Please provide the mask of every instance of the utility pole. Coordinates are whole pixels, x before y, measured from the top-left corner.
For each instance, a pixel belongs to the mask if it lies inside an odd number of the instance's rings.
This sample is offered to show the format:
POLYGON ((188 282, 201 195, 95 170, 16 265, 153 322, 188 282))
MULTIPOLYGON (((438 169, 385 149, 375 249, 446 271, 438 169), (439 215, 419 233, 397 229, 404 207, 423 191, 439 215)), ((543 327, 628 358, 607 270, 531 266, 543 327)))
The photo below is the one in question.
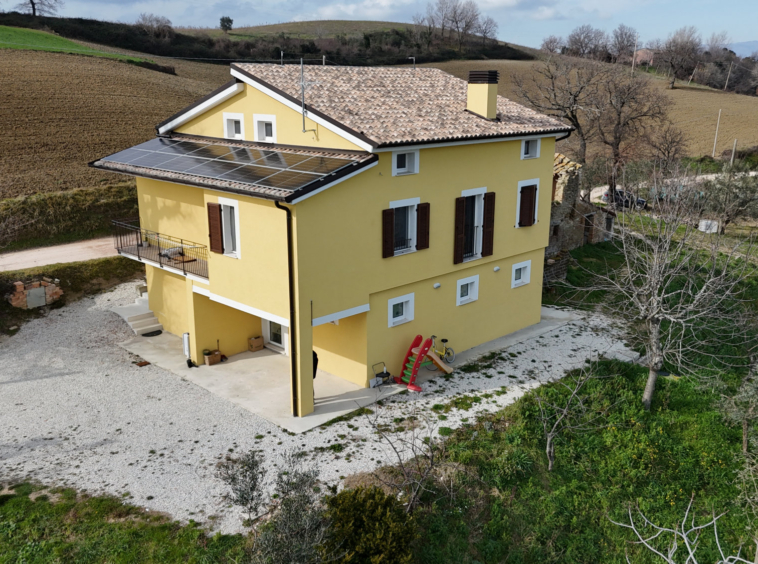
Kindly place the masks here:
POLYGON ((688 86, 689 86, 693 78, 699 64, 697 61, 696 66, 693 70, 693 72, 688 82, 688 86))
POLYGON ((632 58, 631 74, 633 75, 636 58, 637 45, 639 36, 637 32, 635 39, 635 45, 632 58))
POLYGON ((733 146, 733 149, 730 162, 730 166, 733 166, 735 155, 736 151, 737 139, 735 138, 733 146))
POLYGON ((724 91, 726 91, 728 84, 731 72, 731 67, 732 69, 733 62, 730 62, 730 65, 724 88, 724 91))
POLYGON ((722 110, 720 108, 717 121, 715 136, 712 154, 712 158, 715 158, 716 147, 717 143, 718 133, 720 122, 720 118, 722 110))

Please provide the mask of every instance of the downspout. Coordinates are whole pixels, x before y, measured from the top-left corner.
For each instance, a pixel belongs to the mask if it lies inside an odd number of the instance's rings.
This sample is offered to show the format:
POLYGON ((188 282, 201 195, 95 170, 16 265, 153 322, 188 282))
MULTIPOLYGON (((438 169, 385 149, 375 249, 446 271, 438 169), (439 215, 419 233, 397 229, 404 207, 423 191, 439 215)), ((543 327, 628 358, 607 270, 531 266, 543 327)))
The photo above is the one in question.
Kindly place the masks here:
POLYGON ((287 207, 282 206, 279 201, 275 201, 275 206, 287 213, 287 241, 288 263, 289 302, 290 310, 290 328, 289 326, 290 340, 291 376, 291 383, 293 410, 293 416, 299 416, 298 398, 297 375, 296 321, 295 314, 294 268, 293 244, 292 229, 292 217, 291 210, 287 207))

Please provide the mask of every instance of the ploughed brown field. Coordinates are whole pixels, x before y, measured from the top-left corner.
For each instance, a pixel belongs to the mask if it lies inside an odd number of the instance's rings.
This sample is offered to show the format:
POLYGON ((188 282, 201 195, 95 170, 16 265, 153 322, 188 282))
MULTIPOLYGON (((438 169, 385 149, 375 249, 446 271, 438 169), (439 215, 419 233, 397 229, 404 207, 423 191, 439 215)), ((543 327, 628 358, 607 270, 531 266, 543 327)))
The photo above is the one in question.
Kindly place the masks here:
POLYGON ((138 67, 109 59, 47 52, 2 49, 0 53, 0 199, 41 192, 57 191, 123 181, 125 177, 106 173, 88 167, 87 162, 152 138, 155 125, 188 104, 229 80, 228 66, 196 63, 178 63, 176 76, 138 67))
MULTIPOLYGON (((716 154, 720 155, 722 151, 732 149, 735 137, 738 142, 738 148, 745 148, 758 145, 758 97, 745 96, 694 85, 678 84, 675 90, 667 90, 665 79, 651 76, 656 86, 666 93, 673 102, 670 112, 671 118, 685 133, 688 139, 688 154, 695 157, 706 155, 711 155, 719 109, 722 109, 716 154)), ((461 78, 466 78, 469 70, 499 70, 501 74, 499 94, 518 101, 511 77, 517 75, 527 78, 532 69, 541 63, 534 61, 518 61, 457 61, 429 64, 461 78)), ((597 145, 591 148, 596 151, 600 149, 597 145)))
MULTIPOLYGON (((228 66, 154 58, 157 62, 176 66, 177 77, 108 59, 38 51, 0 50, 0 199, 26 194, 91 187, 122 180, 124 178, 86 167, 88 162, 154 137, 154 126, 183 107, 229 80, 228 66)), ((698 87, 666 91, 674 102, 671 114, 689 138, 689 152, 693 157, 711 153, 718 109, 723 109, 717 152, 731 148, 735 136, 740 147, 758 145, 758 98, 729 94, 698 87)), ((535 62, 511 61, 455 61, 433 65, 464 79, 470 69, 498 69, 501 73, 500 94, 514 99, 511 74, 525 75, 531 72, 535 62)), ((658 87, 665 89, 664 80, 657 80, 658 87)))

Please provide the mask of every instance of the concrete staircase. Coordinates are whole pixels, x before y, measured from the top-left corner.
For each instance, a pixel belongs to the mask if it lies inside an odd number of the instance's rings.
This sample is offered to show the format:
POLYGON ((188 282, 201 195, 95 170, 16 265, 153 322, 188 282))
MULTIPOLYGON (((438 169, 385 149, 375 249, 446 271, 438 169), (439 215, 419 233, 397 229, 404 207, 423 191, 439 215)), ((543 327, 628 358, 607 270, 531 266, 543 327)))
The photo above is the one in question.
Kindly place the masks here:
POLYGON ((124 319, 137 335, 141 335, 158 330, 163 330, 163 326, 154 314, 149 308, 147 293, 141 293, 134 303, 126 306, 114 307, 112 310, 124 319))

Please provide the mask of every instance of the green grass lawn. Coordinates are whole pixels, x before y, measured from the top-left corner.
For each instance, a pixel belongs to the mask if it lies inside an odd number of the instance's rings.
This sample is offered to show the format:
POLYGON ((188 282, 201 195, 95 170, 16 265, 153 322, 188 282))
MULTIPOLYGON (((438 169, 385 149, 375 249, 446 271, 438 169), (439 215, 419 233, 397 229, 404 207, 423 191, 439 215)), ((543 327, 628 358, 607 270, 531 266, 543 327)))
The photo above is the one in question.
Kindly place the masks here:
MULTIPOLYGON (((609 519, 623 522, 627 506, 636 504, 658 525, 674 526, 680 521, 693 494, 698 522, 708 521, 712 512, 729 511, 719 522, 720 541, 733 553, 743 544, 752 562, 754 546, 746 529, 746 519, 735 501, 734 471, 739 467, 740 430, 727 426, 713 404, 717 396, 684 379, 660 379, 652 410, 645 413, 640 402, 646 378, 646 368, 624 363, 603 360, 595 370, 608 378, 592 381, 586 391, 593 412, 615 404, 603 427, 588 433, 563 436, 556 446, 556 468, 548 473, 544 437, 535 400, 529 394, 502 411, 455 432, 448 443, 453 461, 466 467, 471 474, 455 501, 439 501, 418 516, 423 534, 416 546, 416 561, 422 564, 463 563, 623 563, 625 549, 634 563, 656 562, 632 543, 631 533, 612 524, 609 519)), ((703 536, 700 562, 716 561, 713 539, 703 536)), ((565 397, 566 391, 553 383, 540 391, 556 398, 565 397)))
POLYGON ((12 493, 0 496, 0 564, 12 563, 41 564, 72 562, 81 563, 235 563, 243 560, 246 538, 240 535, 219 535, 209 536, 195 523, 181 525, 161 515, 149 513, 109 497, 81 497, 72 490, 35 491, 35 487, 25 484, 15 485, 12 493))
POLYGON ((50 33, 36 30, 4 26, 0 26, 0 49, 4 48, 28 50, 37 50, 67 53, 101 57, 137 62, 144 61, 144 59, 102 52, 82 45, 50 33))

